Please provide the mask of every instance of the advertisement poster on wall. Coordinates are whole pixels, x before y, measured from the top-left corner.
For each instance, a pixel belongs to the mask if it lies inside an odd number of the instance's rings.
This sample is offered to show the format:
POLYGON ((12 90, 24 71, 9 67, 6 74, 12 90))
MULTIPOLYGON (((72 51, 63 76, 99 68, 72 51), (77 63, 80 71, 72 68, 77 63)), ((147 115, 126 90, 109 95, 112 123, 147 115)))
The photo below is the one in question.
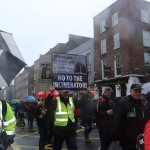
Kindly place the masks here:
POLYGON ((40 57, 34 64, 35 68, 34 72, 35 70, 35 82, 36 86, 34 87, 36 87, 35 92, 44 91, 42 90, 46 91, 49 90, 50 85, 52 85, 52 68, 51 59, 51 55, 40 55, 40 57))
POLYGON ((77 90, 81 90, 87 88, 87 83, 88 79, 87 74, 87 69, 86 56, 82 55, 66 54, 52 53, 52 60, 53 84, 56 88, 57 89, 62 89, 77 90))

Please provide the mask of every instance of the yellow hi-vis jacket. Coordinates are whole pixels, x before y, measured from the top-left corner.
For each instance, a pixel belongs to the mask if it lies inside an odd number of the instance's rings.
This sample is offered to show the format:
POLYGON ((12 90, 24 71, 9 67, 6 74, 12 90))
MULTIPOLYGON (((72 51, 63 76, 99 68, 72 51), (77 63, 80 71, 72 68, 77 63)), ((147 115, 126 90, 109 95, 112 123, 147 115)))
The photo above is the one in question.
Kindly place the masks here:
POLYGON ((9 104, 6 102, 6 106, 5 110, 6 108, 6 113, 3 119, 3 115, 2 113, 3 109, 3 106, 1 100, 0 102, 0 126, 1 132, 5 131, 7 135, 15 135, 16 123, 16 119, 12 110, 9 104))
POLYGON ((56 98, 57 104, 55 112, 55 117, 54 126, 67 126, 69 117, 70 119, 73 123, 75 122, 74 115, 74 110, 75 108, 74 103, 72 97, 69 97, 69 104, 67 104, 67 107, 60 99, 60 97, 58 97, 56 98))

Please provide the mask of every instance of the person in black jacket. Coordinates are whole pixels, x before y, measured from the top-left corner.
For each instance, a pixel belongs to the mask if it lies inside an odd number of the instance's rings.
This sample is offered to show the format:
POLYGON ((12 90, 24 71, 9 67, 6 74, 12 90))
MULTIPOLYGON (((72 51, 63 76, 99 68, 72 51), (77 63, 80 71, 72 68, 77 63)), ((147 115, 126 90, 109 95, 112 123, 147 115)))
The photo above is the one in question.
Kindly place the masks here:
POLYGON ((36 109, 35 114, 36 119, 39 132, 40 136, 39 143, 39 150, 44 150, 45 145, 48 144, 53 144, 53 130, 54 118, 54 114, 51 108, 50 107, 50 103, 52 102, 53 98, 53 94, 55 90, 55 87, 54 86, 50 86, 50 93, 46 99, 45 101, 41 101, 41 102, 36 109))
POLYGON ((107 150, 112 141, 111 134, 112 119, 113 111, 112 109, 113 105, 113 101, 111 99, 111 95, 113 91, 111 87, 105 87, 102 97, 101 96, 97 102, 96 117, 96 124, 98 128, 99 132, 100 140, 101 145, 100 150, 107 150))
POLYGON ((55 87, 54 86, 50 86, 50 92, 51 92, 48 96, 45 102, 45 108, 44 106, 45 110, 44 108, 45 112, 45 118, 47 126, 48 133, 47 134, 47 140, 48 144, 53 144, 53 136, 54 138, 53 134, 54 120, 54 111, 51 109, 50 104, 53 99, 54 101, 54 96, 53 95, 55 91, 55 87))
POLYGON ((35 116, 37 124, 40 137, 39 140, 39 150, 44 150, 46 144, 47 136, 47 125, 44 117, 41 117, 41 113, 42 109, 43 101, 40 101, 35 109, 35 116))
POLYGON ((123 149, 124 150, 136 150, 137 139, 138 135, 143 134, 145 125, 148 119, 147 113, 148 109, 141 99, 141 86, 138 84, 132 84, 130 90, 130 95, 126 97, 122 98, 122 100, 120 101, 118 109, 117 108, 116 112, 113 117, 113 122, 112 131, 114 136, 113 139, 116 143, 121 145, 123 149))
POLYGON ((85 142, 87 143, 91 143, 91 140, 89 138, 89 134, 91 133, 92 129, 93 121, 95 118, 94 110, 95 110, 94 106, 95 106, 93 101, 92 100, 92 95, 89 88, 88 87, 85 91, 85 92, 81 99, 82 103, 83 103, 81 109, 80 107, 81 112, 80 116, 82 123, 83 127, 84 125, 84 130, 85 142))

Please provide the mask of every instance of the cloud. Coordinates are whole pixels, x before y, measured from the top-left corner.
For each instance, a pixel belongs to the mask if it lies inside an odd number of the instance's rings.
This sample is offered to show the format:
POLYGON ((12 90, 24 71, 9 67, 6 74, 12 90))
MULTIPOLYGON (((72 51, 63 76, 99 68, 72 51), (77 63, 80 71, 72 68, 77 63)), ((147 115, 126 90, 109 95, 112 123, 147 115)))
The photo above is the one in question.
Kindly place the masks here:
POLYGON ((1 4, 0 15, 1 20, 0 29, 13 34, 15 40, 26 62, 29 66, 33 64, 36 59, 38 59, 40 54, 46 53, 49 49, 53 47, 58 43, 64 43, 68 41, 68 35, 73 34, 90 37, 93 37, 93 17, 99 13, 104 9, 116 0, 75 0, 77 1, 71 0, 12 0, 14 1, 6 0, 1 0, 1 4))

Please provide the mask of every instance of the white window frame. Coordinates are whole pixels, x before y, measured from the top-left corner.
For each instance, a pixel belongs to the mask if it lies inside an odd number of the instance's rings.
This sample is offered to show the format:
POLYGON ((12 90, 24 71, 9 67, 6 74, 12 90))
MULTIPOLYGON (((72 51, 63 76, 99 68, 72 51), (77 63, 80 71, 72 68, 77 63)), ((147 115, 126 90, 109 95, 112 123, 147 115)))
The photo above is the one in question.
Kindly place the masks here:
POLYGON ((105 20, 102 20, 100 23, 100 33, 104 32, 105 30, 106 32, 105 25, 106 27, 105 23, 105 20))
POLYGON ((102 79, 107 79, 109 77, 105 77, 104 74, 104 65, 106 65, 106 60, 102 59, 101 62, 102 67, 101 65, 102 69, 102 79))
POLYGON ((114 49, 116 49, 120 48, 120 38, 119 33, 115 33, 117 34, 114 34, 113 39, 114 37, 114 49))
POLYGON ((150 31, 142 31, 143 35, 143 46, 148 47, 150 47, 150 31))
POLYGON ((117 12, 113 14, 112 17, 112 26, 114 26, 118 24, 119 22, 118 16, 118 12, 117 12))
POLYGON ((141 22, 148 23, 149 23, 149 15, 148 11, 144 10, 141 10, 141 22))
POLYGON ((114 57, 115 58, 114 63, 114 73, 115 77, 121 76, 121 71, 120 74, 117 74, 117 68, 121 68, 121 56, 119 54, 114 57))
POLYGON ((150 53, 148 53, 144 52, 144 66, 150 66, 150 53))
POLYGON ((106 39, 102 39, 104 40, 101 40, 101 54, 105 54, 106 52, 106 48, 107 50, 106 45, 106 39))

